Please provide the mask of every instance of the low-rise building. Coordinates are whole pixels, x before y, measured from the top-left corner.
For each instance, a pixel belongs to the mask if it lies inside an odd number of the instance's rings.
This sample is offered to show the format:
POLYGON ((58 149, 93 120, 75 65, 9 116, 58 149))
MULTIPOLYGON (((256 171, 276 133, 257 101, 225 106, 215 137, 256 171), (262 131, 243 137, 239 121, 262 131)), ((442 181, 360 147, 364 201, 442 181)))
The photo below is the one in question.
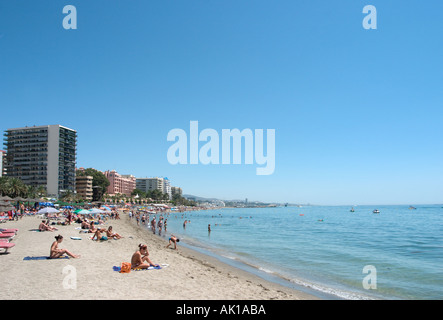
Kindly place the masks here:
POLYGON ((91 176, 76 176, 76 192, 78 196, 85 200, 89 200, 89 201, 93 199, 93 177, 91 176))

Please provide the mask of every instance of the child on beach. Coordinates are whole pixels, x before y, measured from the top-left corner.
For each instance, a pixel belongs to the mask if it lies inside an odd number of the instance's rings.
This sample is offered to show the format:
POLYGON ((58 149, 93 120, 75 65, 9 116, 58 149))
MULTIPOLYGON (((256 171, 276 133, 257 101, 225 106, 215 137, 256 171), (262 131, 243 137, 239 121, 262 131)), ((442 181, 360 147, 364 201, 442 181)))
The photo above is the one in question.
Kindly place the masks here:
POLYGON ((177 242, 181 241, 174 235, 172 233, 171 236, 169 239, 169 243, 166 247, 166 249, 167 247, 168 249, 171 244, 174 244, 174 249, 177 250, 177 242))
POLYGON ((69 251, 65 249, 60 249, 58 248, 58 244, 62 242, 63 238, 63 236, 59 235, 55 237, 56 241, 55 240, 51 246, 49 259, 50 258, 53 259, 61 257, 63 254, 67 254, 69 256, 73 258, 78 258, 81 256, 72 253, 69 251))
POLYGON ((151 266, 156 267, 160 266, 159 265, 152 262, 149 257, 149 253, 146 245, 139 244, 139 250, 138 250, 132 255, 131 262, 131 268, 134 269, 146 269, 151 266))

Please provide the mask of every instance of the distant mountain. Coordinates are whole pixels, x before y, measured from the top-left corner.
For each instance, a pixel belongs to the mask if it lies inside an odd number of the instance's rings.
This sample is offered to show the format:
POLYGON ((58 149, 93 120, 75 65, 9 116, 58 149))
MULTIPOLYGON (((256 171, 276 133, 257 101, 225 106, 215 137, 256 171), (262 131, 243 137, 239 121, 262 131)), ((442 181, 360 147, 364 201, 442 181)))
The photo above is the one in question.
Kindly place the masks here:
MULTIPOLYGON (((212 198, 206 198, 193 195, 185 194, 182 195, 182 196, 187 199, 191 199, 190 198, 197 200, 195 201, 219 201, 222 199, 212 198)), ((224 201, 223 199, 222 201, 224 201)))
MULTIPOLYGON (((182 196, 187 199, 191 199, 189 198, 195 199, 195 201, 207 202, 216 201, 221 201, 231 203, 244 203, 245 201, 245 199, 231 199, 231 200, 215 198, 208 198, 192 195, 187 194, 183 194, 182 196)), ((248 201, 248 203, 264 203, 260 201, 248 201)))

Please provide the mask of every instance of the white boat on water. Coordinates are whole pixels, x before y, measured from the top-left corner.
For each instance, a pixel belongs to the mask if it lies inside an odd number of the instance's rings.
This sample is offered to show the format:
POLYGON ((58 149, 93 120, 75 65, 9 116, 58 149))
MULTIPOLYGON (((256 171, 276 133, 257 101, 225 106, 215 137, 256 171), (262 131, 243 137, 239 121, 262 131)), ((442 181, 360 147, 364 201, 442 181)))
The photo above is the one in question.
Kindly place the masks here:
POLYGON ((374 212, 372 213, 378 214, 381 212, 377 209, 376 209, 372 211, 374 212))

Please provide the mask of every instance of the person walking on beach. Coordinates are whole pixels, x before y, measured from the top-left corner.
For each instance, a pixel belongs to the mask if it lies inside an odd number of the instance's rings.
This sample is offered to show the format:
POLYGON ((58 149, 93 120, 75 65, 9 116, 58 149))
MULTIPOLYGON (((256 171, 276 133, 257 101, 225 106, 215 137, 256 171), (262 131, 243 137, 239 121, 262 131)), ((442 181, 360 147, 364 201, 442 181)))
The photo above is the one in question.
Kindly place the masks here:
POLYGON ((160 217, 157 225, 159 232, 160 237, 161 235, 162 228, 163 224, 163 220, 162 222, 163 217, 160 217))
POLYGON ((146 245, 139 244, 139 250, 138 250, 132 255, 131 262, 131 269, 146 269, 151 266, 156 267, 160 266, 159 265, 152 262, 149 257, 149 253, 146 245))
POLYGON ((58 235, 54 238, 56 239, 51 246, 49 259, 50 258, 51 259, 59 258, 65 254, 73 258, 80 258, 80 255, 76 255, 65 249, 59 249, 57 245, 63 241, 63 236, 59 235, 58 235))
POLYGON ((151 228, 153 232, 154 235, 155 233, 156 225, 156 221, 154 216, 153 219, 151 222, 151 228))

